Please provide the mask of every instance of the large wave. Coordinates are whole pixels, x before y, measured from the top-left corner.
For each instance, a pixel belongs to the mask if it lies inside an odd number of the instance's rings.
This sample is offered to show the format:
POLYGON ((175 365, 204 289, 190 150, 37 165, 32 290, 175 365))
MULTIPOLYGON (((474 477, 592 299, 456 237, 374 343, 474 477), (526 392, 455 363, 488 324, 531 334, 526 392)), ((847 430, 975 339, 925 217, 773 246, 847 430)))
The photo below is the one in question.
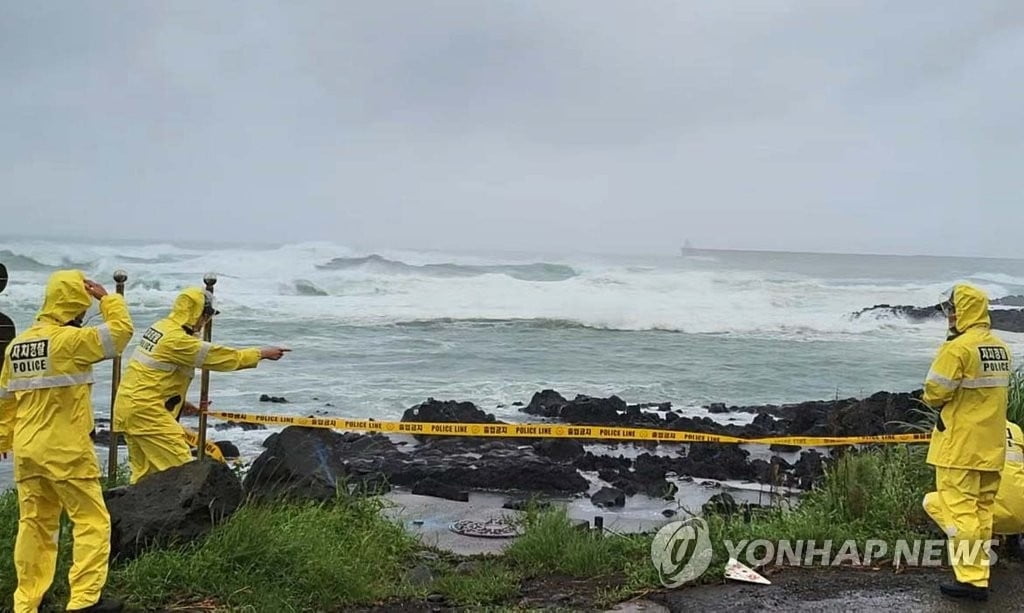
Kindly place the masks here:
MULTIPOLYGON (((408 325, 530 326, 551 329, 553 334, 576 328, 778 335, 802 339, 830 338, 839 335, 872 335, 892 329, 904 331, 915 324, 891 316, 852 318, 850 314, 875 304, 933 304, 956 279, 946 277, 941 269, 914 283, 890 269, 878 270, 868 261, 855 279, 848 272, 831 274, 827 255, 818 269, 809 269, 804 255, 800 274, 780 264, 771 269, 721 253, 712 258, 555 258, 548 256, 467 255, 404 251, 365 255, 333 243, 305 243, 266 248, 237 247, 189 248, 170 245, 92 245, 28 241, 4 245, 0 260, 12 267, 11 286, 0 298, 24 316, 35 311, 48 271, 68 261, 82 262, 87 274, 107 284, 114 270, 123 268, 129 273, 128 296, 135 308, 164 310, 183 287, 201 284, 205 272, 218 272, 217 292, 225 313, 252 320, 254 326, 284 318, 353 326, 408 325)), ((1000 269, 983 272, 976 275, 992 296, 1006 295, 1017 278, 1000 269)))
POLYGON ((10 271, 49 271, 54 269, 58 266, 52 266, 36 260, 30 257, 14 253, 8 250, 0 250, 0 263, 3 263, 10 271))
POLYGON ((500 274, 526 281, 563 281, 574 277, 578 274, 573 268, 564 265, 545 263, 490 265, 472 265, 448 263, 413 265, 401 261, 391 260, 376 254, 363 257, 347 257, 335 258, 326 264, 318 265, 317 268, 327 270, 356 270, 380 274, 422 274, 441 277, 469 277, 487 274, 500 274))

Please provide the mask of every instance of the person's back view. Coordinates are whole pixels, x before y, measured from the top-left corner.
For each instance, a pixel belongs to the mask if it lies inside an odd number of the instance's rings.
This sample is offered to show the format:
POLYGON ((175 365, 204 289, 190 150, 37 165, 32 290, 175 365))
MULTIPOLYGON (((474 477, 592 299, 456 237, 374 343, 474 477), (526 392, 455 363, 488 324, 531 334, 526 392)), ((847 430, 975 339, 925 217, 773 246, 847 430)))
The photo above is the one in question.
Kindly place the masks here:
POLYGON ((964 284, 956 285, 943 306, 949 320, 949 335, 933 362, 924 385, 923 402, 938 412, 926 460, 936 470, 936 492, 944 508, 948 510, 948 520, 942 526, 949 536, 954 550, 969 553, 953 557, 955 582, 941 585, 942 593, 953 597, 987 600, 990 573, 988 552, 983 546, 992 536, 994 504, 1006 455, 1005 433, 1011 356, 1008 346, 991 331, 988 298, 980 289, 964 284))
POLYGON ((80 271, 61 271, 53 274, 47 285, 44 304, 35 324, 9 344, 0 374, 0 453, 13 449, 20 518, 14 556, 19 583, 14 595, 14 610, 18 613, 35 612, 52 582, 57 558, 57 541, 61 511, 66 512, 74 527, 74 562, 69 574, 71 594, 68 610, 120 610, 120 604, 100 598, 108 573, 110 542, 110 522, 100 486, 101 472, 90 434, 94 427, 91 403, 92 364, 118 355, 126 347, 134 330, 123 296, 106 294, 102 286, 86 280, 80 271), (93 297, 98 299, 105 323, 98 327, 79 327, 93 297))
POLYGON ((148 475, 187 463, 193 459, 178 419, 186 401, 186 395, 196 370, 201 368, 216 371, 234 371, 256 367, 261 359, 278 360, 286 350, 274 347, 266 348, 233 349, 202 341, 196 335, 217 311, 213 307, 212 295, 200 288, 188 288, 176 298, 168 317, 157 322, 144 333, 127 367, 118 390, 115 407, 114 429, 124 433, 128 449, 132 484, 148 475))

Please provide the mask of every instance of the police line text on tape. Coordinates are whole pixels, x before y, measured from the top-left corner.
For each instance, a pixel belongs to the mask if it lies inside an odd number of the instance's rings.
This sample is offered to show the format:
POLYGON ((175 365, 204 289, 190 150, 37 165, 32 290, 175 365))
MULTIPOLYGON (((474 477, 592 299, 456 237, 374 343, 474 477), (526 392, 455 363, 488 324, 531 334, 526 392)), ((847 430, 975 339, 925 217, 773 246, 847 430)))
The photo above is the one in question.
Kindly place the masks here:
POLYGON ((602 439, 672 442, 705 442, 735 444, 775 444, 809 446, 835 446, 876 443, 917 443, 926 442, 931 438, 929 433, 890 434, 846 437, 823 437, 789 436, 748 439, 723 435, 657 429, 635 428, 620 426, 587 426, 560 424, 514 424, 407 422, 341 419, 337 418, 255 414, 212 411, 207 413, 209 417, 230 421, 283 426, 287 425, 357 431, 444 436, 539 438, 602 439))

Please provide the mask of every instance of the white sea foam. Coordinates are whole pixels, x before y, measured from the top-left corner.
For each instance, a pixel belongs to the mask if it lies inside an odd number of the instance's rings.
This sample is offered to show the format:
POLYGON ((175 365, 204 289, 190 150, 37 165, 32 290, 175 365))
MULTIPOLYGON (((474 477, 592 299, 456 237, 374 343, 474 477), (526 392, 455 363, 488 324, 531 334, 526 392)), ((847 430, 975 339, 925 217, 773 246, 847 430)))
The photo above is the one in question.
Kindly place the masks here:
MULTIPOLYGON (((442 320, 498 320, 542 322, 614 330, 659 330, 697 333, 777 334, 789 337, 832 335, 860 335, 916 327, 908 321, 879 312, 852 318, 851 313, 876 304, 933 304, 956 279, 913 282, 886 279, 887 270, 873 278, 841 279, 776 270, 731 269, 720 257, 691 257, 634 265, 618 265, 604 260, 576 258, 553 260, 393 251, 366 260, 354 259, 366 256, 336 243, 305 243, 266 249, 235 247, 204 249, 165 245, 79 245, 20 240, 0 247, 48 266, 78 265, 103 282, 119 267, 130 272, 130 300, 141 307, 165 307, 180 288, 200 283, 205 272, 217 272, 220 278, 216 291, 225 306, 250 317, 319 319, 350 325, 375 325, 442 320), (309 295, 296 289, 296 280, 307 281, 327 296, 309 295)), ((4 296, 18 307, 35 308, 47 270, 12 270, 12 286, 4 296)), ((994 295, 1001 295, 1024 280, 1001 272, 973 274, 994 295)))

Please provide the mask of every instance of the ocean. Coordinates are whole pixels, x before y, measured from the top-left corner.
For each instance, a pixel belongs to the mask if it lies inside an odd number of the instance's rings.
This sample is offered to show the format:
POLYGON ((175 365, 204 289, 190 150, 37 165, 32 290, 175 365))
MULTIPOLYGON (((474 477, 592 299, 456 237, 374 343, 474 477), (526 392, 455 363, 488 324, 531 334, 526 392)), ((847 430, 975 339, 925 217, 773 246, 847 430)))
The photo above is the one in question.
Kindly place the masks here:
MULTIPOLYGON (((129 353, 147 326, 165 315, 180 288, 201 284, 204 273, 216 272, 220 315, 215 322, 215 342, 236 346, 281 344, 294 350, 278 363, 265 362, 253 371, 212 375, 212 397, 215 409, 398 419, 406 408, 430 398, 471 401, 503 420, 523 419, 513 402, 527 403, 534 392, 551 387, 565 394, 618 395, 628 402, 671 402, 678 412, 700 414, 708 403, 760 404, 867 395, 879 390, 906 391, 919 387, 945 332, 942 320, 916 324, 883 314, 854 318, 851 313, 878 303, 932 305, 957 281, 976 282, 994 297, 1024 293, 1024 261, 1014 260, 689 250, 660 256, 553 255, 536 253, 448 253, 405 250, 358 251, 332 242, 257 246, 69 242, 0 238, 0 260, 10 269, 10 286, 0 297, 0 307, 22 330, 33 321, 48 273, 58 267, 78 267, 113 291, 112 272, 123 268, 129 275, 126 294, 138 330, 129 353), (258 403, 260 394, 286 397, 289 404, 258 403)), ((95 411, 99 418, 108 413, 110 365, 96 366, 95 411)), ((257 454, 264 432, 229 435, 249 455, 257 454)), ((1024 335, 1002 333, 1018 355, 1024 347, 1024 335)), ((198 377, 190 397, 198 397, 198 377)))

